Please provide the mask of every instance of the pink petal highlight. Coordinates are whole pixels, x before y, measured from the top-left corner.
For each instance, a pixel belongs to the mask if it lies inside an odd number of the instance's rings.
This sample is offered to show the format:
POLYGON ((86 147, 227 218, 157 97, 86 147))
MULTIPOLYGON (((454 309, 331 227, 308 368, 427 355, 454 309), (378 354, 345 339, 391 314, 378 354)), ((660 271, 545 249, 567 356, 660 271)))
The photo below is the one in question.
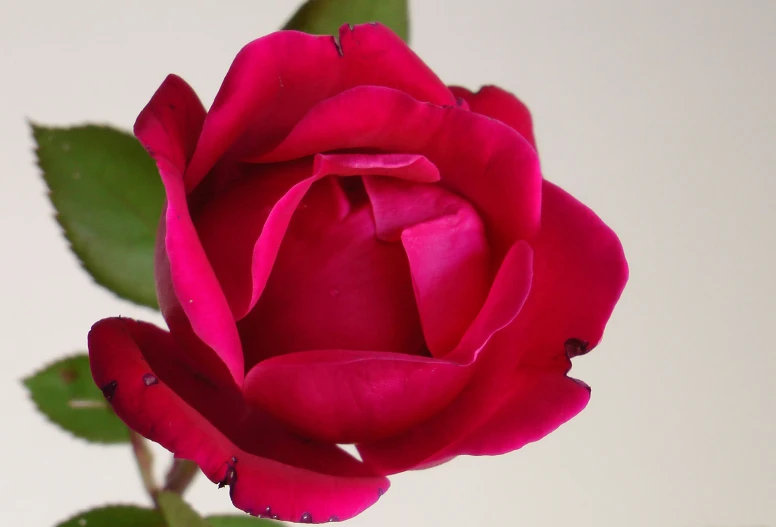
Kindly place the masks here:
POLYGON ((388 176, 396 179, 420 183, 431 183, 439 181, 440 177, 438 169, 425 156, 414 154, 386 153, 384 154, 320 154, 316 156, 316 172, 328 175, 351 176, 388 176))
POLYGON ((272 358, 255 365, 246 378, 245 392, 248 399, 308 436, 334 443, 348 443, 377 440, 406 429, 428 418, 451 401, 461 389, 471 373, 467 368, 449 362, 423 357, 381 352, 342 350, 323 350, 299 352, 272 358))
POLYGON ((530 112, 526 105, 509 92, 495 86, 485 86, 475 93, 461 87, 453 86, 449 88, 453 94, 467 102, 471 111, 480 114, 497 119, 513 128, 525 138, 536 150, 536 143, 534 135, 532 119, 530 112))
POLYGON ((182 309, 193 331, 225 364, 235 381, 241 385, 244 375, 242 352, 235 324, 217 280, 202 248, 190 217, 183 177, 186 161, 198 134, 196 124, 201 122, 203 108, 189 86, 178 77, 169 76, 157 91, 135 122, 135 135, 156 161, 166 191, 167 202, 164 214, 164 226, 158 234, 157 245, 164 244, 164 258, 157 257, 158 292, 160 307, 165 318, 172 321, 171 328, 175 332, 176 310, 182 309))
POLYGON ((408 95, 393 89, 370 86, 354 88, 322 102, 309 111, 283 142, 270 152, 250 159, 261 162, 280 161, 327 151, 360 148, 378 149, 384 151, 422 154, 439 169, 442 185, 466 197, 479 210, 500 256, 518 239, 531 239, 538 231, 541 199, 541 175, 537 156, 533 147, 514 130, 500 122, 456 107, 441 107, 419 102, 408 95))
POLYGON ((167 333, 151 325, 124 319, 106 319, 95 324, 89 336, 90 361, 95 382, 102 388, 118 416, 133 429, 170 450, 178 457, 195 461, 211 481, 229 486, 230 496, 235 506, 254 515, 275 515, 281 520, 298 522, 304 517, 316 523, 327 522, 332 517, 343 520, 353 517, 374 503, 389 486, 388 480, 371 472, 367 467, 336 447, 298 438, 267 416, 245 406, 238 392, 221 391, 177 361, 181 352, 167 333))
POLYGON ((283 139, 305 113, 319 102, 355 86, 364 85, 386 86, 406 92, 419 100, 440 104, 454 104, 455 98, 433 72, 389 29, 379 23, 340 28, 339 42, 328 36, 315 36, 293 31, 284 31, 271 34, 246 45, 236 57, 208 114, 197 149, 186 176, 188 189, 193 188, 228 150, 230 157, 256 156, 272 148, 283 139))

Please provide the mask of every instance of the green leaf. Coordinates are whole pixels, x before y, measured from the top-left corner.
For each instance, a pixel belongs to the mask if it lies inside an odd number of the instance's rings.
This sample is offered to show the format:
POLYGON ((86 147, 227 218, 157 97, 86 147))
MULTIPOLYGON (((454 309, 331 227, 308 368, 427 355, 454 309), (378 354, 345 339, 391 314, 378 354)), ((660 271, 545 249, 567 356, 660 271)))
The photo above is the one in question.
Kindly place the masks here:
POLYGON ((56 527, 165 527, 164 519, 158 511, 150 509, 133 506, 117 505, 119 506, 108 506, 80 513, 60 524, 56 527))
POLYGON ((210 527, 209 523, 203 519, 182 499, 180 495, 170 492, 161 492, 157 498, 157 503, 167 523, 168 527, 210 527))
POLYGON ((129 441, 128 430, 121 420, 115 415, 101 392, 95 385, 91 376, 88 357, 84 355, 78 355, 57 361, 31 376, 23 380, 39 410, 53 422, 77 436, 93 442, 106 443, 120 443, 129 441))
POLYGON ((37 157, 61 226, 74 251, 86 269, 98 283, 124 298, 146 306, 157 307, 154 280, 154 244, 164 196, 162 184, 153 160, 131 134, 106 126, 87 125, 70 128, 49 128, 32 124, 33 135, 37 143, 37 157))
POLYGON ((206 518, 212 527, 277 527, 283 525, 279 523, 271 520, 261 519, 249 516, 217 515, 219 516, 210 516, 206 518))
POLYGON ((313 34, 325 34, 338 35, 339 27, 346 23, 353 24, 358 24, 370 22, 379 22, 389 27, 405 41, 409 42, 409 15, 408 0, 308 0, 292 17, 285 25, 283 29, 291 29, 313 34))

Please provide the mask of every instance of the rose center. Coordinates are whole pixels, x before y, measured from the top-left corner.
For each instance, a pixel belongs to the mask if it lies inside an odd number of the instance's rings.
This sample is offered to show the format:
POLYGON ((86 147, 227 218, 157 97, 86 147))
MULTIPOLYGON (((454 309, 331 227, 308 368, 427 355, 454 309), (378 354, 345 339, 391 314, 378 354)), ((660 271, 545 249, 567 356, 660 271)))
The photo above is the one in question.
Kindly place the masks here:
POLYGON ((400 243, 380 241, 376 236, 373 215, 360 178, 329 176, 313 184, 295 211, 282 242, 267 284, 256 306, 237 324, 243 344, 247 370, 265 358, 298 351, 334 349, 381 351, 415 354, 426 352, 406 254, 400 243))

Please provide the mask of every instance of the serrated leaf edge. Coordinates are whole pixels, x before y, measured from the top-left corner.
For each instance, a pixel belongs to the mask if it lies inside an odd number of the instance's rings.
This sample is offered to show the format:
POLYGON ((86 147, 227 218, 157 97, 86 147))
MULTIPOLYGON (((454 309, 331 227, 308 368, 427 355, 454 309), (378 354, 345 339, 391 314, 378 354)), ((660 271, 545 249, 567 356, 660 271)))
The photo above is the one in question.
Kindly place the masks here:
POLYGON ((46 412, 42 410, 29 386, 28 381, 52 366, 58 363, 77 358, 89 354, 85 353, 75 353, 48 362, 31 374, 21 379, 21 382, 27 390, 27 397, 33 404, 39 415, 43 416, 46 421, 53 425, 60 431, 82 442, 89 444, 96 444, 108 446, 126 446, 129 442, 129 428, 127 428, 127 436, 126 441, 108 441, 97 439, 88 439, 75 433, 53 420, 46 412))
POLYGON ((66 226, 53 199, 54 194, 47 176, 47 171, 44 167, 39 153, 41 148, 36 136, 36 131, 44 131, 49 128, 54 129, 66 130, 91 126, 96 127, 111 128, 120 132, 129 133, 111 124, 103 124, 88 122, 66 126, 42 126, 27 118, 28 125, 30 126, 32 138, 35 145, 33 149, 36 165, 40 171, 39 175, 46 184, 46 195, 53 210, 54 219, 59 226, 62 236, 65 240, 70 254, 74 256, 79 265, 83 269, 93 282, 120 300, 129 302, 133 304, 149 308, 158 311, 160 306, 150 304, 136 297, 132 297, 131 291, 119 293, 111 288, 99 271, 91 267, 76 251, 72 239, 73 233, 66 226))

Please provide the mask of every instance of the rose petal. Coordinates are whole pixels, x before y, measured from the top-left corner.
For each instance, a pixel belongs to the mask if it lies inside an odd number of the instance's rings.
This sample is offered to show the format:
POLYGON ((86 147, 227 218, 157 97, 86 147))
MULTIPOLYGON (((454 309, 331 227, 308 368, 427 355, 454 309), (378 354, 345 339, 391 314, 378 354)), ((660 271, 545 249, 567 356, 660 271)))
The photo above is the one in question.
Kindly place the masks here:
POLYGON ((310 189, 293 217, 277 256, 277 261, 261 297, 255 307, 239 324, 248 369, 261 360, 291 352, 320 349, 361 349, 407 353, 424 353, 423 336, 413 294, 406 257, 400 245, 381 242, 375 238, 371 211, 368 205, 361 205, 340 221, 321 212, 321 205, 328 201, 319 194, 329 191, 318 182, 310 189))
MULTIPOLYGON (((248 165, 243 167, 243 175, 198 210, 195 220, 197 231, 236 320, 242 319, 254 308, 265 287, 290 221, 311 186, 329 175, 352 176, 367 174, 382 174, 396 178, 422 182, 433 182, 439 179, 438 171, 427 159, 419 155, 389 154, 317 154, 312 163, 308 157, 293 162, 264 165, 248 165)), ((347 211, 340 210, 340 217, 333 218, 339 222, 347 211)))
POLYGON ((514 388, 495 413, 471 434, 460 441, 451 445, 434 456, 434 460, 447 458, 462 454, 471 455, 498 455, 516 450, 532 442, 537 441, 552 432, 575 416, 585 408, 590 398, 590 388, 582 382, 563 375, 556 371, 538 370, 527 368, 520 368, 512 381, 514 388))
MULTIPOLYGON (((403 230, 425 222, 447 216, 455 216, 464 209, 466 215, 476 216, 476 212, 466 200, 439 185, 419 184, 413 181, 401 180, 394 177, 367 176, 362 179, 373 210, 377 238, 387 242, 400 242, 403 230)), ((480 225, 479 230, 482 230, 481 222, 477 221, 480 225)))
POLYGON ((470 364, 476 360, 480 352, 494 334, 508 325, 518 316, 531 290, 533 278, 533 252, 527 243, 522 241, 516 243, 507 253, 501 266, 492 284, 486 299, 471 325, 466 330, 456 348, 444 358, 460 364, 470 364))
POLYGON ((475 375, 456 400, 429 420, 406 433, 373 443, 359 445, 359 451, 365 461, 378 467, 385 473, 393 473, 437 463, 461 454, 503 453, 506 448, 515 449, 548 433, 585 406, 587 399, 572 380, 564 381, 569 365, 564 344, 571 337, 596 345, 627 280, 627 266, 618 238, 592 211, 552 184, 544 182, 542 230, 534 243, 533 283, 530 295, 516 319, 507 327, 493 336, 477 358, 475 375), (535 416, 523 423, 521 417, 535 416))
POLYGON ((497 119, 513 128, 536 148, 532 119, 530 112, 526 105, 511 93, 495 86, 483 86, 478 92, 474 93, 465 88, 454 86, 449 87, 455 96, 461 98, 467 102, 471 111, 497 119))
POLYGON ((328 36, 315 36, 293 31, 276 32, 246 45, 236 57, 208 114, 196 152, 187 173, 187 189, 192 189, 208 172, 219 158, 231 149, 230 156, 241 157, 263 153, 275 146, 307 111, 317 103, 352 87, 360 85, 386 86, 403 91, 420 100, 441 104, 454 104, 455 98, 433 72, 389 29, 378 23, 353 26, 341 26, 338 41, 328 36))
MULTIPOLYGON (((173 331, 179 329, 182 336, 192 331, 206 346, 196 346, 198 356, 204 357, 213 353, 225 364, 236 383, 241 384, 244 376, 242 353, 237 329, 217 280, 202 248, 190 217, 183 179, 186 161, 193 147, 204 113, 201 103, 188 85, 177 76, 168 76, 136 120, 135 135, 156 161, 166 191, 167 201, 157 239, 157 246, 164 246, 157 253, 156 263, 157 289, 161 311, 173 331)), ((213 356, 209 363, 218 363, 213 356)))
POLYGON ((572 337, 588 343, 588 351, 597 345, 604 331, 605 326, 628 279, 628 267, 619 238, 592 210, 552 183, 545 181, 541 232, 533 246, 535 253, 534 265, 535 279, 531 295, 517 320, 524 335, 521 339, 526 345, 522 363, 543 366, 550 360, 559 359, 562 366, 566 366, 564 342, 572 337))
POLYGON ((376 440, 398 432, 425 420, 450 402, 461 389, 471 373, 468 369, 453 363, 425 357, 379 352, 343 350, 320 350, 294 353, 276 357, 260 362, 247 374, 245 387, 246 397, 291 426, 316 439, 337 443, 348 443, 376 440))
POLYGON ((283 142, 270 153, 246 160, 265 162, 293 159, 318 152, 359 148, 370 148, 385 151, 423 154, 438 168, 441 175, 441 184, 467 198, 479 211, 500 257, 518 239, 532 239, 538 229, 541 197, 541 175, 537 156, 533 147, 514 130, 500 122, 456 107, 440 107, 418 101, 406 94, 393 89, 370 86, 354 88, 322 102, 309 111, 283 142))
POLYGON ((454 348, 480 308, 487 294, 490 283, 491 256, 482 224, 477 214, 466 201, 436 185, 419 184, 382 177, 364 177, 364 183, 371 202, 378 238, 388 241, 401 240, 408 258, 415 296, 427 345, 432 355, 443 356, 454 348))
POLYGON ((218 194, 206 202, 197 210, 194 220, 202 244, 229 304, 234 320, 241 320, 253 305, 252 296, 260 295, 273 264, 292 214, 312 182, 313 162, 310 157, 293 162, 243 167, 242 176, 236 179, 218 194))
POLYGON ((253 514, 277 515, 280 520, 297 521, 308 514, 314 522, 327 522, 329 518, 348 519, 373 504, 390 485, 386 478, 374 475, 368 468, 335 446, 312 442, 293 435, 271 418, 247 407, 237 391, 225 392, 213 386, 201 373, 189 370, 179 359, 183 355, 169 334, 151 325, 124 319, 106 319, 95 324, 89 336, 90 361, 95 382, 102 388, 118 416, 137 432, 169 449, 178 457, 195 461, 211 481, 229 485, 231 498, 236 507, 253 514))

